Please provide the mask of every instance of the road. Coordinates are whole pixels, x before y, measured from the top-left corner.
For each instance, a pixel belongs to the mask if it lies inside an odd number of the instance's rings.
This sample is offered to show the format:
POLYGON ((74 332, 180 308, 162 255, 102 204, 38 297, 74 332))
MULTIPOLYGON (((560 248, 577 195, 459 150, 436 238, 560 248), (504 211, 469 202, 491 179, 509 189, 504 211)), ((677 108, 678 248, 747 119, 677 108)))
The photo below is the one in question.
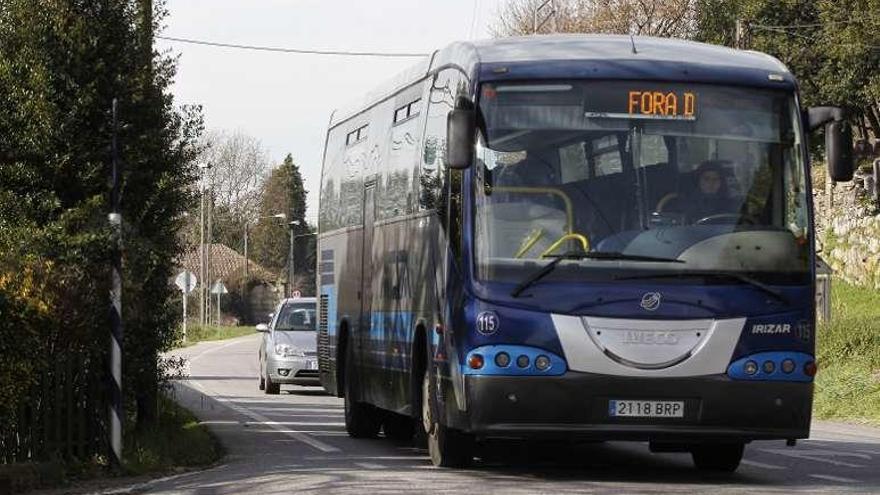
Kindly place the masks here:
POLYGON ((748 446, 741 468, 733 475, 705 474, 694 469, 688 454, 650 454, 646 443, 610 443, 572 446, 560 445, 498 445, 487 459, 466 470, 434 469, 425 451, 383 439, 354 440, 344 432, 342 399, 326 396, 318 388, 285 386, 279 396, 265 396, 256 387, 258 334, 223 342, 202 343, 178 352, 189 360, 189 378, 177 383, 175 397, 215 431, 229 452, 223 464, 209 470, 184 474, 129 488, 130 492, 164 494, 313 493, 471 493, 701 493, 865 493, 880 492, 880 430, 832 423, 815 422, 812 438, 788 449, 782 441, 754 442, 748 446))

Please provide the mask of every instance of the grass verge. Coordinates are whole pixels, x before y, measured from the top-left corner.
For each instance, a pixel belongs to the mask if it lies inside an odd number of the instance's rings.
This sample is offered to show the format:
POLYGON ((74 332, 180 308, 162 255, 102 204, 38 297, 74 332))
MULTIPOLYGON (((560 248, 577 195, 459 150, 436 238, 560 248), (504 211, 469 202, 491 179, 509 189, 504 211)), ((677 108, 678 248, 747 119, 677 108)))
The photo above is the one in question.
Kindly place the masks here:
POLYGON ((136 475, 206 466, 218 461, 224 454, 222 446, 205 425, 200 424, 197 418, 190 412, 162 394, 159 400, 159 418, 155 425, 130 432, 124 453, 126 474, 136 475))
POLYGON ((252 334, 256 332, 254 326, 226 326, 209 325, 205 326, 188 326, 187 331, 187 339, 185 343, 182 340, 182 335, 177 347, 186 347, 202 341, 212 341, 223 340, 252 334))
POLYGON ((842 420, 876 425, 880 425, 880 291, 856 287, 835 278, 832 290, 832 321, 819 327, 817 345, 817 358, 819 365, 814 406, 815 418, 842 420))
POLYGON ((25 492, 37 489, 46 489, 51 493, 89 493, 103 491, 121 483, 132 483, 118 477, 159 475, 181 472, 214 464, 225 455, 222 446, 205 425, 200 424, 194 415, 164 395, 160 395, 156 425, 139 429, 129 428, 125 433, 123 470, 116 472, 109 471, 107 458, 103 456, 77 462, 51 461, 47 462, 0 465, 0 494, 25 492))

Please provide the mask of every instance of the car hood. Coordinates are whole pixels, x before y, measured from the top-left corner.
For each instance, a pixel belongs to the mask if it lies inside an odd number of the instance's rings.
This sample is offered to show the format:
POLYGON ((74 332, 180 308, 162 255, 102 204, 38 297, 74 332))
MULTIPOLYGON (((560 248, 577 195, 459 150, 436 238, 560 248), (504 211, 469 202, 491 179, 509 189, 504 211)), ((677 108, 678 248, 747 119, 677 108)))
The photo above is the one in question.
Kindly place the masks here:
POLYGON ((314 331, 277 331, 273 333, 273 338, 274 344, 283 344, 291 346, 304 351, 316 351, 317 344, 316 346, 317 333, 314 331))

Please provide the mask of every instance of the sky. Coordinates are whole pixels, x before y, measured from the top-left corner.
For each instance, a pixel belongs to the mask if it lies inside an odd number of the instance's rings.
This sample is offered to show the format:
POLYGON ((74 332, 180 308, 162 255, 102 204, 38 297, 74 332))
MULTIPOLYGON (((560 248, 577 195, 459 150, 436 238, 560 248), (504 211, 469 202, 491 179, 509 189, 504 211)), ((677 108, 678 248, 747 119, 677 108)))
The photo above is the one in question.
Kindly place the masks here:
MULTIPOLYGON (((321 162, 327 125, 332 111, 360 98, 366 92, 419 60, 415 58, 348 57, 276 53, 194 45, 156 39, 156 49, 179 56, 178 72, 172 89, 176 104, 202 104, 208 130, 239 130, 260 140, 274 163, 280 163, 289 152, 300 167, 308 191, 306 219, 316 222, 321 162)), ((488 29, 505 1, 498 0, 168 0, 166 6, 169 12, 160 35, 224 43, 323 50, 429 53, 453 41, 490 37, 488 29)))

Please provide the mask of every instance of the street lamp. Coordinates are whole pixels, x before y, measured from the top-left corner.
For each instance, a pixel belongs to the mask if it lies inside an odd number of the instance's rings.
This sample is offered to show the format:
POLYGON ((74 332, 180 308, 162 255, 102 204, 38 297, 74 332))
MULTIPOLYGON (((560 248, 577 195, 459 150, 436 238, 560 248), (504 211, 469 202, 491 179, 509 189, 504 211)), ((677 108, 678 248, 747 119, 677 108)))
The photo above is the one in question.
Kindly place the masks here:
POLYGON ((286 213, 278 213, 273 215, 261 216, 257 217, 252 220, 246 220, 245 223, 244 246, 244 256, 245 260, 244 270, 245 280, 248 276, 249 263, 248 250, 249 230, 249 226, 251 222, 258 222, 259 220, 269 218, 286 219, 286 213))

